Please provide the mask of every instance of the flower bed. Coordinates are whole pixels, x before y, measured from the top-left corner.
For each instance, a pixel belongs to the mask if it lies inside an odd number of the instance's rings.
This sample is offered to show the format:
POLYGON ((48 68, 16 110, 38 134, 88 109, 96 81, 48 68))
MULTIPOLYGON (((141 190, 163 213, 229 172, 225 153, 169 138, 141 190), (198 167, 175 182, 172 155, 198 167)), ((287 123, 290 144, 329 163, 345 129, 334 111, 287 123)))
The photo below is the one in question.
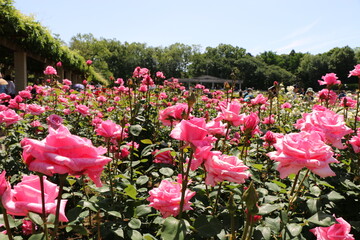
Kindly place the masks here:
MULTIPOLYGON (((56 73, 49 66, 44 73, 49 76, 48 85, 30 86, 12 99, 7 94, 1 94, 0 118, 2 137, 0 188, 3 230, 10 239, 227 239, 354 239, 360 236, 360 198, 359 176, 360 170, 359 93, 338 97, 338 87, 341 83, 333 73, 325 75, 319 83, 327 87, 314 96, 295 93, 292 87, 275 83, 268 93, 254 93, 254 97, 246 101, 227 84, 224 91, 206 89, 201 84, 188 91, 176 79, 164 80, 165 76, 160 72, 153 75, 145 68, 136 68, 130 80, 117 79, 113 88, 96 87, 83 81, 84 89, 72 90, 71 81, 56 79, 56 73)), ((358 66, 351 74, 356 76, 358 66)))

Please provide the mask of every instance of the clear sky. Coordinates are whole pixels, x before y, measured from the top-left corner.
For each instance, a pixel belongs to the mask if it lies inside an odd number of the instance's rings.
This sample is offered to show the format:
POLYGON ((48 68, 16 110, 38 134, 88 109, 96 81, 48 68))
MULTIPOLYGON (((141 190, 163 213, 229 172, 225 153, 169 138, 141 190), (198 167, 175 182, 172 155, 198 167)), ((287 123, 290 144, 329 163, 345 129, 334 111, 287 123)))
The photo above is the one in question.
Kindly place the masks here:
POLYGON ((297 52, 308 52, 314 54, 325 52, 335 47, 349 46, 353 48, 360 47, 360 0, 134 0, 23 0, 14 0, 15 7, 26 15, 32 15, 53 33, 58 34, 64 42, 69 43, 70 39, 78 33, 91 33, 97 38, 115 39, 121 42, 136 42, 145 43, 149 46, 167 46, 177 42, 189 45, 201 45, 202 49, 208 46, 215 47, 222 43, 244 48, 253 55, 266 51, 273 51, 279 54, 288 53, 293 49, 297 52))

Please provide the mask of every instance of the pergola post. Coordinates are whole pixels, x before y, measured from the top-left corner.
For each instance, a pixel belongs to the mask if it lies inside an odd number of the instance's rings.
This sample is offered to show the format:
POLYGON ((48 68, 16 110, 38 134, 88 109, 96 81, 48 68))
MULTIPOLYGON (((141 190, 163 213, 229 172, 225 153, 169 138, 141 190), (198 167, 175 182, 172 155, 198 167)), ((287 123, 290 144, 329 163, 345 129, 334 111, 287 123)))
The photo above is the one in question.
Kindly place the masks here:
POLYGON ((27 57, 26 52, 22 51, 15 51, 14 54, 14 63, 15 77, 15 81, 16 91, 20 91, 25 89, 27 85, 27 57))

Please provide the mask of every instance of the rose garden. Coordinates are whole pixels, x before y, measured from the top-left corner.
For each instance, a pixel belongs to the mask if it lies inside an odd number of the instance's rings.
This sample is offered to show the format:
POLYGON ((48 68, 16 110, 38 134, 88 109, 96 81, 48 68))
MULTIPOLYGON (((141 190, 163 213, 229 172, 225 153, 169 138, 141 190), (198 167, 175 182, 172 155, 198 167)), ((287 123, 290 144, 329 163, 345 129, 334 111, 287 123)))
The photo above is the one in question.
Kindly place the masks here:
MULTIPOLYGON (((96 87, 83 80, 84 89, 73 90, 71 81, 58 78, 56 71, 56 67, 48 66, 44 72, 46 84, 29 86, 13 98, 6 94, 0 94, 1 154, 1 167, 0 184, 2 233, 0 239, 221 239, 356 239, 360 237, 360 185, 360 171, 359 92, 348 92, 346 96, 338 97, 341 82, 334 73, 325 73, 318 83, 324 88, 311 98, 295 92, 292 87, 274 82, 273 91, 265 92, 255 91, 253 98, 248 102, 233 89, 233 82, 226 83, 223 90, 210 90, 199 84, 188 90, 173 77, 166 80, 162 72, 152 73, 146 68, 136 67, 130 80, 116 79, 112 87, 96 87)), ((349 75, 360 76, 360 64, 349 75)))

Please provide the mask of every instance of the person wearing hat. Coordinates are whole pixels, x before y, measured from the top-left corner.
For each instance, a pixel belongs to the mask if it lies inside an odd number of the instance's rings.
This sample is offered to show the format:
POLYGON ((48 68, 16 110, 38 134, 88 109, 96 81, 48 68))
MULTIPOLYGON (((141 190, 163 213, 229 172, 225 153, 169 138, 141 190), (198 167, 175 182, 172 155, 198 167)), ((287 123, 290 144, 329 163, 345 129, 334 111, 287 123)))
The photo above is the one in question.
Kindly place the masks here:
POLYGON ((7 93, 7 88, 8 82, 4 79, 3 78, 1 72, 0 75, 0 94, 3 93, 7 93))
POLYGON ((314 92, 312 88, 310 87, 309 87, 306 92, 304 97, 305 101, 310 102, 312 102, 314 99, 314 92))

